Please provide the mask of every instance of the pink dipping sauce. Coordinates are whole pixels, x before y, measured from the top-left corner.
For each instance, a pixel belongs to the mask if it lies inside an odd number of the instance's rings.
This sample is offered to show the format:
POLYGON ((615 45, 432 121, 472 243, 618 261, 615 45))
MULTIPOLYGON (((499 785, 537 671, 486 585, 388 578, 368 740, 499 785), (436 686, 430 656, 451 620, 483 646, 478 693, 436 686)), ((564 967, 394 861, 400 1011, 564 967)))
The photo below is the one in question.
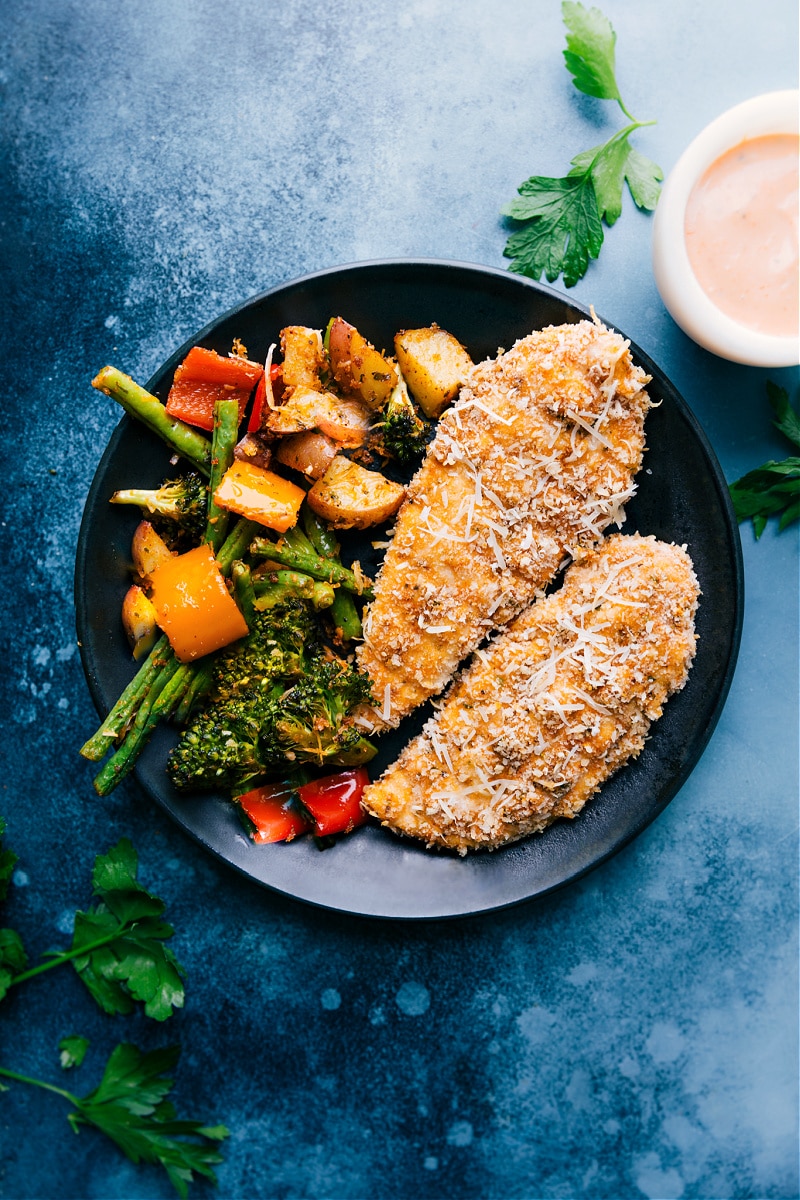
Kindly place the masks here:
POLYGON ((714 161, 691 191, 685 214, 685 239, 691 266, 703 290, 723 313, 751 330, 776 336, 796 336, 800 319, 800 276, 798 270, 798 136, 787 134, 776 134, 745 140, 714 161))

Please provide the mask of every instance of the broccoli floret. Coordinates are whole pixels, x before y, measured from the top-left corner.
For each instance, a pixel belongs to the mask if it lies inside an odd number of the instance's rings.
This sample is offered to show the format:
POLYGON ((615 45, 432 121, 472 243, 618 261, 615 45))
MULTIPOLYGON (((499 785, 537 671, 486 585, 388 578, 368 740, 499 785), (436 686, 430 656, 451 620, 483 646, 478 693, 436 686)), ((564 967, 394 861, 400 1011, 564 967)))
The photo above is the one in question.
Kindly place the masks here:
POLYGON ((316 638, 312 608, 301 599, 283 599, 280 604, 264 612, 253 612, 251 632, 246 638, 222 652, 215 665, 212 687, 212 699, 216 702, 228 702, 250 697, 254 688, 273 684, 276 680, 297 677, 303 672, 309 645, 316 638))
POLYGON ((393 390, 386 404, 379 427, 381 441, 386 453, 404 465, 412 463, 422 455, 432 435, 433 425, 420 416, 409 394, 404 381, 400 380, 393 390))
POLYGON ((303 671, 314 627, 310 608, 301 601, 290 601, 268 612, 255 614, 250 634, 220 655, 215 664, 211 688, 203 706, 190 721, 169 758, 168 772, 173 783, 179 789, 221 788, 241 791, 252 781, 265 775, 277 761, 277 750, 262 738, 262 731, 271 724, 274 703, 303 671))
POLYGON ((180 790, 206 790, 214 788, 240 793, 265 775, 273 763, 265 758, 260 741, 262 725, 269 712, 271 702, 284 691, 281 684, 271 688, 257 689, 248 698, 229 703, 211 703, 192 720, 168 760, 168 772, 174 786, 180 790))
POLYGON ((319 657, 313 660, 297 683, 285 692, 276 706, 272 729, 277 747, 286 759, 322 766, 329 764, 353 766, 365 763, 375 756, 376 749, 363 735, 357 726, 347 719, 357 705, 371 701, 370 681, 348 663, 336 658, 319 657))
POLYGON ((198 472, 190 471, 184 475, 166 481, 157 489, 127 489, 115 492, 111 498, 110 503, 139 506, 150 514, 154 525, 170 544, 170 540, 183 535, 184 539, 196 544, 201 541, 205 532, 208 496, 206 482, 198 472))
POLYGON ((368 761, 377 752, 348 717, 357 704, 370 701, 370 682, 347 663, 329 654, 316 639, 313 611, 309 605, 297 599, 255 615, 251 633, 216 660, 212 689, 202 709, 193 717, 170 757, 167 771, 177 789, 221 789, 240 793, 263 779, 285 772, 286 763, 353 766, 368 761))

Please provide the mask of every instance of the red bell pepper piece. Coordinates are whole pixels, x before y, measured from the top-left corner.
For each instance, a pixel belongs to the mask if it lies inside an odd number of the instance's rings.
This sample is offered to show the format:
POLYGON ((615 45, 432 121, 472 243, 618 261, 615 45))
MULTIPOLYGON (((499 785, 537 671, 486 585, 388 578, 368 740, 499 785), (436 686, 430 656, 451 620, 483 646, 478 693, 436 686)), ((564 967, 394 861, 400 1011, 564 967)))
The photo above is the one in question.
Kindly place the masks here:
POLYGON ((185 358, 176 370, 176 375, 201 380, 208 383, 222 384, 251 389, 263 373, 263 366, 239 355, 224 356, 210 349, 196 345, 190 349, 185 358))
POLYGON ((350 831, 368 820, 368 816, 361 806, 361 796, 369 781, 368 772, 363 768, 355 768, 320 778, 298 787, 297 793, 303 806, 314 819, 313 833, 318 837, 350 831))
MULTIPOLYGON (((266 376, 263 372, 257 384, 253 402, 253 406, 247 428, 247 432, 257 432, 261 429, 266 401, 266 376)), ((270 378, 274 395, 281 390, 280 386, 282 381, 282 364, 271 364, 270 371, 270 378)))
POLYGON ((194 346, 176 370, 166 404, 166 413, 189 424, 209 431, 213 430, 214 405, 217 400, 236 398, 239 403, 240 421, 243 416, 252 388, 263 378, 264 368, 259 364, 238 356, 226 357, 204 347, 194 346))
POLYGON ((277 783, 256 788, 238 797, 236 801, 252 826, 252 840, 259 844, 289 841, 299 834, 305 833, 311 826, 296 805, 296 790, 287 784, 277 783))

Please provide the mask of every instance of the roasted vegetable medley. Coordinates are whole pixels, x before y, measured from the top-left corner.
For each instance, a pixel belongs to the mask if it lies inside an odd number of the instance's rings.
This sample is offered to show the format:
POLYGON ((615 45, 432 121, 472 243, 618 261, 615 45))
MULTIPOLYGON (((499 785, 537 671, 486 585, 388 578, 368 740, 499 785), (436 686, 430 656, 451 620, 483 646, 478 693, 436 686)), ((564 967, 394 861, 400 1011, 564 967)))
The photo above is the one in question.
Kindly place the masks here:
POLYGON ((454 336, 435 326, 398 332, 391 357, 380 351, 342 317, 334 317, 325 331, 289 325, 262 365, 250 360, 238 339, 227 356, 196 345, 178 367, 165 405, 113 366, 102 369, 92 383, 163 439, 180 459, 172 476, 155 489, 126 488, 111 496, 112 504, 137 506, 142 514, 131 545, 134 578, 123 601, 121 619, 139 669, 96 733, 81 747, 84 758, 103 763, 94 784, 104 796, 129 772, 158 722, 171 721, 180 731, 166 768, 172 784, 181 791, 223 790, 234 798, 256 842, 287 840, 307 830, 322 840, 364 821, 359 798, 368 779, 363 767, 377 752, 356 716, 359 706, 372 704, 369 680, 353 665, 353 646, 361 637, 361 610, 372 589, 358 562, 343 563, 336 531, 367 528, 390 521, 406 497, 403 479, 422 456, 442 409, 454 400, 472 360, 454 336))

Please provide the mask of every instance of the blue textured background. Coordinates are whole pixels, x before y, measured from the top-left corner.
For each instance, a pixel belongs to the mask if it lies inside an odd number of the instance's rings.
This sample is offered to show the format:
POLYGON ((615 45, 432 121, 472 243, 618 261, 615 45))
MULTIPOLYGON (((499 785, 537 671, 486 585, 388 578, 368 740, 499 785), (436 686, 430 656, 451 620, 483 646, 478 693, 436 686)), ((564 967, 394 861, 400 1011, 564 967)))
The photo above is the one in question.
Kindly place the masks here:
MULTIPOLYGON (((203 854, 130 782, 98 801, 77 748, 97 723, 79 667, 71 595, 74 550, 85 491, 118 414, 88 383, 107 360, 143 380, 189 335, 232 304, 301 273, 350 261, 408 254, 501 265, 506 232, 497 212, 530 173, 562 174, 572 153, 603 140, 620 122, 612 106, 578 95, 562 65, 563 30, 556 0, 416 0, 391 7, 360 0, 331 0, 323 6, 208 0, 7 0, 1 54, 4 500, 2 519, 2 802, 19 862, 3 920, 21 930, 32 953, 69 943, 73 909, 88 905, 92 860, 125 833, 136 844, 144 883, 168 901, 176 953, 188 970, 187 1007, 166 1024, 101 1016, 68 970, 12 991, 0 1012, 0 1063, 87 1092, 115 1041, 184 1045, 175 1088, 179 1109, 229 1125, 218 1195, 294 1198, 798 1197, 797 534, 743 530, 748 605, 738 670, 723 717, 698 768, 665 813, 633 845, 568 891, 501 914, 441 925, 384 925, 318 912, 258 889, 203 854), (93 1045, 82 1069, 63 1079, 56 1044, 69 1032, 88 1033, 93 1045)), ((660 123, 638 135, 637 146, 668 170, 692 136, 725 107, 763 91, 796 85, 797 14, 791 0, 654 4, 603 0, 618 33, 618 77, 629 108, 660 123)), ((797 371, 755 371, 715 359, 686 340, 663 310, 649 271, 651 220, 629 204, 575 295, 626 332, 662 365, 699 416, 729 479, 789 448, 771 428, 764 384, 771 377, 797 394, 797 371)), ((0 1194, 4 1197, 170 1197, 172 1187, 156 1168, 135 1168, 93 1130, 72 1134, 59 1098, 16 1084, 0 1096, 0 1194)))

